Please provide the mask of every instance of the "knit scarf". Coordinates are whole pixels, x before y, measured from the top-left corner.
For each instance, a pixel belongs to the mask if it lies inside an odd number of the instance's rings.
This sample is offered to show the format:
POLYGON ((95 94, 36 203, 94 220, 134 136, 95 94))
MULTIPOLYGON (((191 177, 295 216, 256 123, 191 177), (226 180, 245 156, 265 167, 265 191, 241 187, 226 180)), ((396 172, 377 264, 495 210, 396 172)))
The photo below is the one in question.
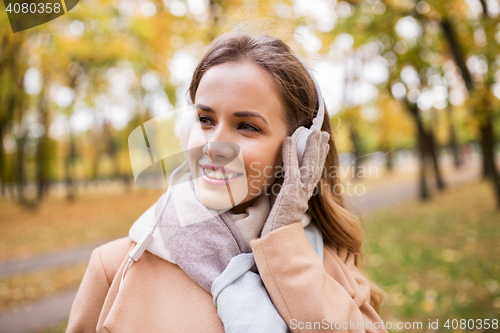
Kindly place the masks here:
MULTIPOLYGON (((185 226, 212 218, 218 215, 225 222, 228 227, 227 237, 234 237, 235 240, 242 253, 246 253, 251 252, 250 241, 255 238, 259 237, 264 224, 270 212, 271 204, 274 200, 273 196, 266 193, 261 194, 254 204, 246 208, 244 213, 237 214, 230 211, 219 211, 208 208, 199 201, 191 174, 186 172, 172 188, 169 203, 168 201, 165 213, 169 223, 185 226)), ((154 225, 157 212, 159 208, 158 202, 161 198, 151 207, 134 223, 129 231, 129 237, 132 241, 137 242, 141 239, 144 234, 149 232, 154 225)), ((167 226, 162 223, 155 230, 152 242, 147 249, 151 253, 156 255, 172 263, 176 263, 172 256, 167 244, 165 234, 167 226)), ((310 215, 306 212, 302 221, 304 228, 310 223, 311 219, 310 215)))
MULTIPOLYGON (((231 244, 223 251, 218 252, 217 259, 213 264, 220 265, 217 271, 223 271, 219 278, 215 275, 211 292, 220 318, 226 332, 251 333, 269 331, 280 333, 289 332, 286 324, 272 303, 255 269, 255 261, 251 252, 250 241, 259 236, 270 212, 270 208, 275 199, 274 195, 261 194, 258 199, 241 214, 237 214, 230 211, 217 211, 207 208, 199 201, 191 174, 187 174, 172 187, 170 198, 160 224, 155 230, 153 241, 146 250, 172 263, 176 263, 168 247, 173 245, 180 248, 191 246, 182 242, 168 242, 168 225, 185 226, 198 222, 214 221, 220 218, 228 228, 219 228, 215 231, 204 229, 200 237, 212 255, 204 255, 202 250, 196 261, 206 263, 213 260, 213 253, 219 250, 219 243, 227 244, 228 236, 231 244)), ((137 220, 129 231, 129 238, 137 243, 144 234, 151 231, 162 202, 161 198, 137 220)), ((322 243, 321 234, 318 229, 305 228, 306 233, 313 246, 322 258, 322 243)), ((201 277, 208 274, 197 274, 208 267, 188 267, 187 275, 201 277)), ((306 212, 302 220, 303 227, 308 226, 312 218, 306 212)), ((189 255, 182 259, 178 258, 179 262, 189 259, 189 255)))

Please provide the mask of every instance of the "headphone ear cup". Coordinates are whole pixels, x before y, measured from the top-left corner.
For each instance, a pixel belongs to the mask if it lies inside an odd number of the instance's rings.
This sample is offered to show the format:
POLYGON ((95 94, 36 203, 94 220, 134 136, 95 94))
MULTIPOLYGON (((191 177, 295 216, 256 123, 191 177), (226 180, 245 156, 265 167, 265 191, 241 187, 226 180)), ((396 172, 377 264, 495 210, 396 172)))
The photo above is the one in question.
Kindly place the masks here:
POLYGON ((312 131, 303 126, 302 126, 298 128, 297 128, 292 135, 292 138, 294 138, 296 146, 298 162, 299 164, 299 168, 302 164, 302 162, 305 151, 307 140, 312 131))
POLYGON ((187 146, 189 138, 190 131, 192 127, 194 120, 194 111, 188 108, 183 114, 181 120, 179 128, 179 138, 182 149, 185 151, 187 150, 187 146))

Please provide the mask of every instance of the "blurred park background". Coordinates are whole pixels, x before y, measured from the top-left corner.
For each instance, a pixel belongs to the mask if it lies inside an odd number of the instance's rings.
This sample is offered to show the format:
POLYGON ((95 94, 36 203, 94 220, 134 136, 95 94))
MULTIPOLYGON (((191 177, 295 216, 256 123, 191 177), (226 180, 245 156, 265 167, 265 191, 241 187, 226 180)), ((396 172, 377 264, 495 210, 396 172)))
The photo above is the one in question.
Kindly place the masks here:
MULTIPOLYGON (((142 189, 134 183, 127 141, 130 131, 150 119, 186 105, 186 92, 194 70, 211 39, 240 21, 253 22, 287 41, 312 68, 322 88, 344 170, 342 177, 351 194, 346 196, 346 205, 359 215, 365 229, 365 272, 386 293, 380 316, 385 321, 419 321, 425 324, 438 319, 441 332, 446 319, 500 319, 500 188, 499 163, 500 115, 500 4, 498 0, 381 1, 289 0, 83 0, 68 14, 34 28, 13 34, 3 4, 0 15, 0 332, 64 332, 72 300, 83 275, 92 248, 126 234, 133 223, 164 191, 142 189)), ((459 326, 456 331, 489 331, 483 327, 475 329, 459 326)))

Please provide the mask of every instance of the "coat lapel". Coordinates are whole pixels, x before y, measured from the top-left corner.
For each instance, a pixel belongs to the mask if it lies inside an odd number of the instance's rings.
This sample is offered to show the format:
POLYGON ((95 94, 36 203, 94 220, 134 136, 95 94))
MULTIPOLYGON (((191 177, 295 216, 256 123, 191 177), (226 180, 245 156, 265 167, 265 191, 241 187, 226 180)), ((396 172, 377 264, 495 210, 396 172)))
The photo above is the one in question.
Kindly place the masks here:
POLYGON ((168 262, 146 251, 140 259, 128 268, 120 292, 118 292, 121 277, 126 261, 123 262, 113 280, 100 316, 96 332, 124 333, 129 332, 159 332, 163 333, 174 332, 224 332, 223 325, 218 316, 216 307, 213 303, 212 296, 199 286, 176 265, 168 262))

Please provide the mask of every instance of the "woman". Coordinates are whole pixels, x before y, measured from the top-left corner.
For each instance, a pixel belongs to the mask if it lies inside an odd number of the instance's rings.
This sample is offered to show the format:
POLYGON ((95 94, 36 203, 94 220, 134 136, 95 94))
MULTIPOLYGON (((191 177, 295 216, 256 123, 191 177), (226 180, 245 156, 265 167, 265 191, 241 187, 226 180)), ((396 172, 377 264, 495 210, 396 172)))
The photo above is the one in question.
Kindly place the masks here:
POLYGON ((189 96, 196 108, 196 120, 191 127, 188 141, 189 171, 175 186, 170 198, 165 202, 165 194, 147 213, 161 219, 160 227, 155 231, 154 240, 138 261, 127 270, 124 281, 120 281, 130 252, 144 231, 146 214, 134 224, 128 237, 104 245, 94 250, 87 270, 72 308, 67 332, 95 331, 124 332, 219 332, 340 331, 386 331, 377 312, 381 299, 358 268, 361 254, 362 230, 354 216, 344 208, 337 184, 338 156, 332 139, 329 117, 325 115, 320 131, 316 129, 308 138, 301 169, 298 164, 294 138, 289 136, 300 126, 310 127, 320 105, 313 79, 302 63, 282 40, 264 35, 253 37, 245 33, 231 32, 216 39, 196 69, 189 90, 189 96), (221 213, 216 216, 209 215, 214 211, 221 213), (165 203, 165 212, 159 208, 165 203))

